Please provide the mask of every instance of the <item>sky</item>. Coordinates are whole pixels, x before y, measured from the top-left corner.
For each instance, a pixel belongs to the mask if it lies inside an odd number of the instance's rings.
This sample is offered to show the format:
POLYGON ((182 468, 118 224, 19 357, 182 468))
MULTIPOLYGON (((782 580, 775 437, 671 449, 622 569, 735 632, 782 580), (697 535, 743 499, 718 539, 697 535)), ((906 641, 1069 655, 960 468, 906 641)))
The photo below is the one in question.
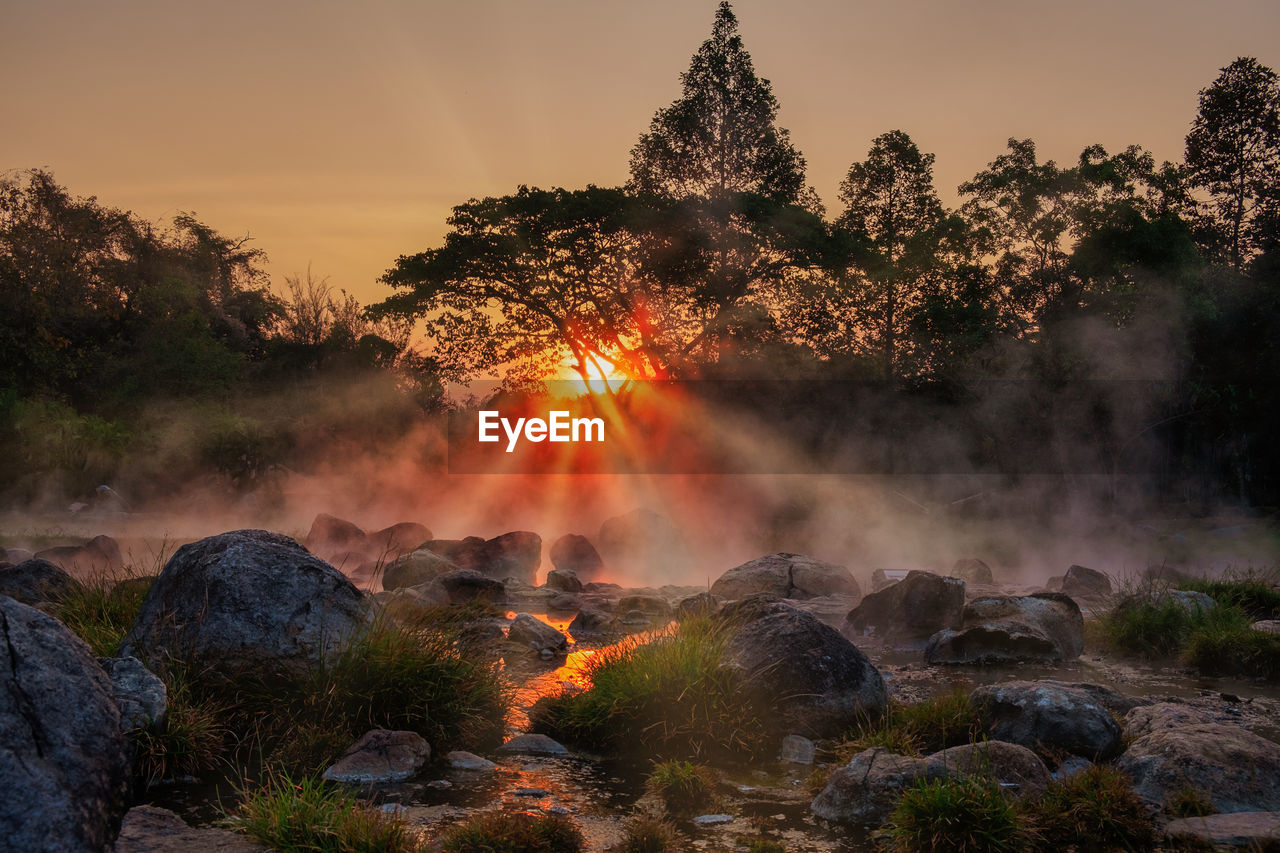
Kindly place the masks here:
MULTIPOLYGON (((630 150, 655 113, 680 95, 679 76, 709 32, 718 0, 495 0, 398 2, 117 0, 0 0, 0 171, 46 167, 71 191, 156 221, 186 210, 229 237, 249 236, 268 256, 273 282, 310 270, 368 303, 391 294, 377 279, 399 257, 441 244, 450 208, 471 198, 510 193, 520 185, 577 187, 625 183, 630 150)), ((935 177, 944 202, 957 203, 955 188, 1000 154, 1010 137, 1035 139, 1042 157, 1069 162, 1093 142, 1114 150, 1140 143, 1162 160, 1179 158, 1200 90, 1239 55, 1280 69, 1280 3, 1275 0, 968 0, 738 0, 734 5, 746 47, 782 105, 778 120, 807 159, 809 181, 835 214, 839 182, 877 134, 901 128, 936 156, 935 177)))

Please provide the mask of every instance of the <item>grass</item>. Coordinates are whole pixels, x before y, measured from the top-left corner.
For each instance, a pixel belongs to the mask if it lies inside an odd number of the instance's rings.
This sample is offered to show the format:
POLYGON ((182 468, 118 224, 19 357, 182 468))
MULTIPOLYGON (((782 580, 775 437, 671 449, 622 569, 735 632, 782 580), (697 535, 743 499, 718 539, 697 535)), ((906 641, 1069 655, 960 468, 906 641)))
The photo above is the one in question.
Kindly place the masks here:
POLYGON ((736 845, 744 848, 750 853, 786 853, 786 848, 781 842, 758 836, 740 836, 734 839, 736 845))
POLYGON ((1031 848, 1031 832, 1011 800, 1005 797, 994 782, 976 775, 956 780, 921 780, 906 789, 887 823, 885 832, 892 850, 908 853, 1015 853, 1031 848))
POLYGON ((687 849, 684 839, 670 823, 651 815, 641 814, 629 819, 624 828, 624 839, 610 849, 612 853, 679 853, 687 849))
POLYGON ((78 581, 55 602, 54 616, 89 645, 95 656, 112 657, 116 655, 124 637, 132 627, 146 595, 154 581, 154 576, 136 576, 126 572, 122 577, 103 576, 84 581, 78 581))
POLYGON ((1205 593, 1221 605, 1237 607, 1252 621, 1280 618, 1280 587, 1276 586, 1280 578, 1280 574, 1273 570, 1265 573, 1253 570, 1242 573, 1230 574, 1220 579, 1196 579, 1178 582, 1177 588, 1205 593))
POLYGON ((1155 841, 1154 828, 1145 804, 1133 790, 1129 778, 1121 771, 1105 765, 1095 765, 1087 769, 1051 783, 1045 794, 1027 805, 1028 820, 1038 829, 1045 850, 1063 850, 1073 845, 1079 850, 1151 850, 1155 841))
POLYGON ((671 759, 658 764, 646 782, 646 786, 660 798, 671 815, 694 815, 704 813, 716 802, 716 779, 712 770, 704 765, 696 765, 686 761, 671 759))
POLYGON ((519 813, 483 812, 448 830, 441 838, 441 853, 576 853, 584 849, 585 842, 581 833, 565 816, 543 816, 519 813))
POLYGON ((560 739, 615 753, 642 753, 654 757, 761 754, 767 745, 766 710, 759 708, 738 671, 722 666, 722 654, 735 629, 728 621, 695 617, 654 637, 650 642, 630 641, 602 650, 591 658, 586 668, 592 687, 581 693, 541 699, 530 712, 534 729, 560 739))
POLYGON ((855 754, 869 748, 880 747, 899 754, 917 756, 972 742, 979 737, 984 727, 981 716, 971 707, 966 690, 958 689, 914 705, 893 704, 881 717, 867 720, 836 747, 836 754, 846 761, 855 754))
POLYGON ((1205 793, 1187 785, 1173 792, 1168 796, 1164 805, 1165 811, 1176 818, 1192 817, 1201 817, 1216 813, 1211 801, 1205 793))
POLYGON ((197 700, 192 694, 190 679, 184 667, 175 664, 164 668, 161 677, 165 681, 167 706, 164 724, 157 729, 143 729, 133 733, 136 745, 135 776, 149 784, 165 779, 200 775, 223 763, 231 738, 231 730, 227 727, 225 709, 207 700, 197 700))
POLYGON ((272 777, 262 788, 241 791, 240 801, 230 821, 235 828, 275 850, 290 853, 407 853, 421 849, 420 842, 409 830, 403 819, 349 798, 338 789, 312 777, 295 782, 287 776, 272 777))
POLYGON ((1097 632, 1106 645, 1120 652, 1147 658, 1171 658, 1177 656, 1203 674, 1280 679, 1280 636, 1251 630, 1254 614, 1268 612, 1271 590, 1264 581, 1254 577, 1243 580, 1195 581, 1182 583, 1181 588, 1203 592, 1214 598, 1216 607, 1187 609, 1169 597, 1161 600, 1148 595, 1128 595, 1099 619, 1097 632))

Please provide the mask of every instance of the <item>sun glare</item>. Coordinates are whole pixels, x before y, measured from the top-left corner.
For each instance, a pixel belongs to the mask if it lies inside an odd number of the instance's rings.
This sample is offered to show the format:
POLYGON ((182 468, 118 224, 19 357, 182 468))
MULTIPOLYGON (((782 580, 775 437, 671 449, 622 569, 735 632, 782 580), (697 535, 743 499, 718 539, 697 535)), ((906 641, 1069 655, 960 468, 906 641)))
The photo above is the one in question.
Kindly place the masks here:
POLYGON ((585 364, 586 378, 579 372, 576 365, 568 358, 561 364, 561 374, 569 388, 578 396, 589 394, 602 394, 620 391, 629 379, 610 359, 600 355, 590 355, 585 364))

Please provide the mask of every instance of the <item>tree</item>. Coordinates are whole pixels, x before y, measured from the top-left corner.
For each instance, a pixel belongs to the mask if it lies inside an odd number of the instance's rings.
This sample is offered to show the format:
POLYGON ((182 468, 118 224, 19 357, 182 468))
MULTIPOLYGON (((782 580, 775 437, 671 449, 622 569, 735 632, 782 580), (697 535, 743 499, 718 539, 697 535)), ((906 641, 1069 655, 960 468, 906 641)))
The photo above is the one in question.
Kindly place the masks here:
POLYGON ((1222 70, 1215 82, 1200 92, 1198 113, 1186 140, 1186 163, 1194 184, 1211 194, 1226 262, 1238 271, 1259 249, 1259 237, 1254 227, 1260 207, 1280 194, 1280 82, 1275 72, 1250 57, 1241 57, 1222 70))
POLYGON ((654 116, 648 133, 643 134, 631 153, 631 188, 641 191, 679 198, 749 192, 787 203, 800 203, 805 192, 804 159, 791 143, 788 131, 776 126, 778 104, 768 80, 757 77, 750 56, 743 46, 736 19, 728 2, 720 3, 710 36, 693 57, 688 71, 681 75, 683 96, 654 116))

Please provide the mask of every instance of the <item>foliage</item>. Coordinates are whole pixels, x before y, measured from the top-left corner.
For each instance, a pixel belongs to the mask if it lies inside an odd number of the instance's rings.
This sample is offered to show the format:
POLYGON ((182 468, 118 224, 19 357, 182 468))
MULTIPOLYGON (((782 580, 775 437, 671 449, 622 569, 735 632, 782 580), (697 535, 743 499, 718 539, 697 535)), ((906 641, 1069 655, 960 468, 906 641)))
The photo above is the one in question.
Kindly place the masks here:
POLYGON ((1028 808, 1030 818, 1042 838, 1045 850, 1060 850, 1073 845, 1080 850, 1151 850, 1155 840, 1154 828, 1146 805, 1134 791, 1129 777, 1121 771, 1105 765, 1094 765, 1084 770, 1051 782, 1045 794, 1033 801, 1028 808))
POLYGON ((658 763, 645 784, 662 800, 668 812, 674 815, 690 815, 703 813, 715 803, 716 778, 713 771, 705 765, 695 765, 687 761, 671 759, 658 763))
POLYGON ((155 578, 146 576, 113 578, 105 576, 77 582, 55 602, 56 609, 53 615, 81 639, 87 643, 96 657, 115 657, 124 637, 132 627, 146 595, 155 578))
POLYGON ((286 775, 272 776, 262 787, 243 789, 230 823, 233 827, 275 850, 291 853, 408 853, 422 847, 402 818, 384 813, 369 804, 354 801, 334 786, 330 786, 311 776, 295 781, 286 775))
POLYGON ((868 748, 879 747, 904 755, 925 755, 944 749, 974 742, 983 730, 982 720, 969 701, 967 692, 961 688, 912 705, 894 703, 878 718, 866 720, 836 748, 841 756, 850 756, 868 748))
POLYGON ((1215 813, 1212 802, 1205 793, 1193 787, 1186 785, 1174 791, 1168 796, 1164 805, 1166 812, 1175 817, 1202 817, 1215 813))
POLYGON ((157 672, 166 685, 166 711, 164 723, 157 729, 143 729, 132 733, 136 745, 135 776, 147 784, 169 779, 201 775, 225 762, 234 735, 228 725, 228 709, 217 700, 195 695, 193 688, 197 676, 179 662, 171 661, 157 672))
POLYGON ((1199 671, 1209 675, 1233 675, 1274 680, 1280 680, 1280 635, 1251 629, 1247 617, 1237 621, 1219 620, 1211 621, 1191 632, 1187 639, 1183 655, 1184 660, 1199 671))
POLYGON ((1002 794, 994 783, 975 775, 958 780, 921 780, 905 790, 886 825, 886 832, 894 850, 917 853, 995 853, 999 851, 1022 851, 1028 849, 1029 831, 1011 801, 1002 794))
POLYGON ((478 814, 445 832, 441 839, 441 853, 471 853, 476 850, 491 853, 576 853, 584 849, 585 842, 580 832, 567 817, 556 815, 539 815, 491 811, 478 814))
POLYGON ((586 666, 592 687, 581 693, 540 700, 530 713, 535 728, 553 736, 612 751, 656 756, 760 753, 766 742, 763 710, 757 708, 739 673, 722 665, 722 653, 733 626, 707 618, 694 618, 647 641, 632 640, 599 651, 586 666))
POLYGON ((675 853, 685 849, 685 841, 672 824, 666 821, 648 814, 639 814, 628 820, 624 827, 624 839, 610 849, 610 853, 675 853))
POLYGON ((1269 573, 1251 571, 1240 574, 1229 574, 1219 579, 1199 578, 1177 582, 1177 588, 1205 593, 1221 605, 1237 607, 1253 620, 1280 619, 1280 574, 1273 570, 1269 573))

